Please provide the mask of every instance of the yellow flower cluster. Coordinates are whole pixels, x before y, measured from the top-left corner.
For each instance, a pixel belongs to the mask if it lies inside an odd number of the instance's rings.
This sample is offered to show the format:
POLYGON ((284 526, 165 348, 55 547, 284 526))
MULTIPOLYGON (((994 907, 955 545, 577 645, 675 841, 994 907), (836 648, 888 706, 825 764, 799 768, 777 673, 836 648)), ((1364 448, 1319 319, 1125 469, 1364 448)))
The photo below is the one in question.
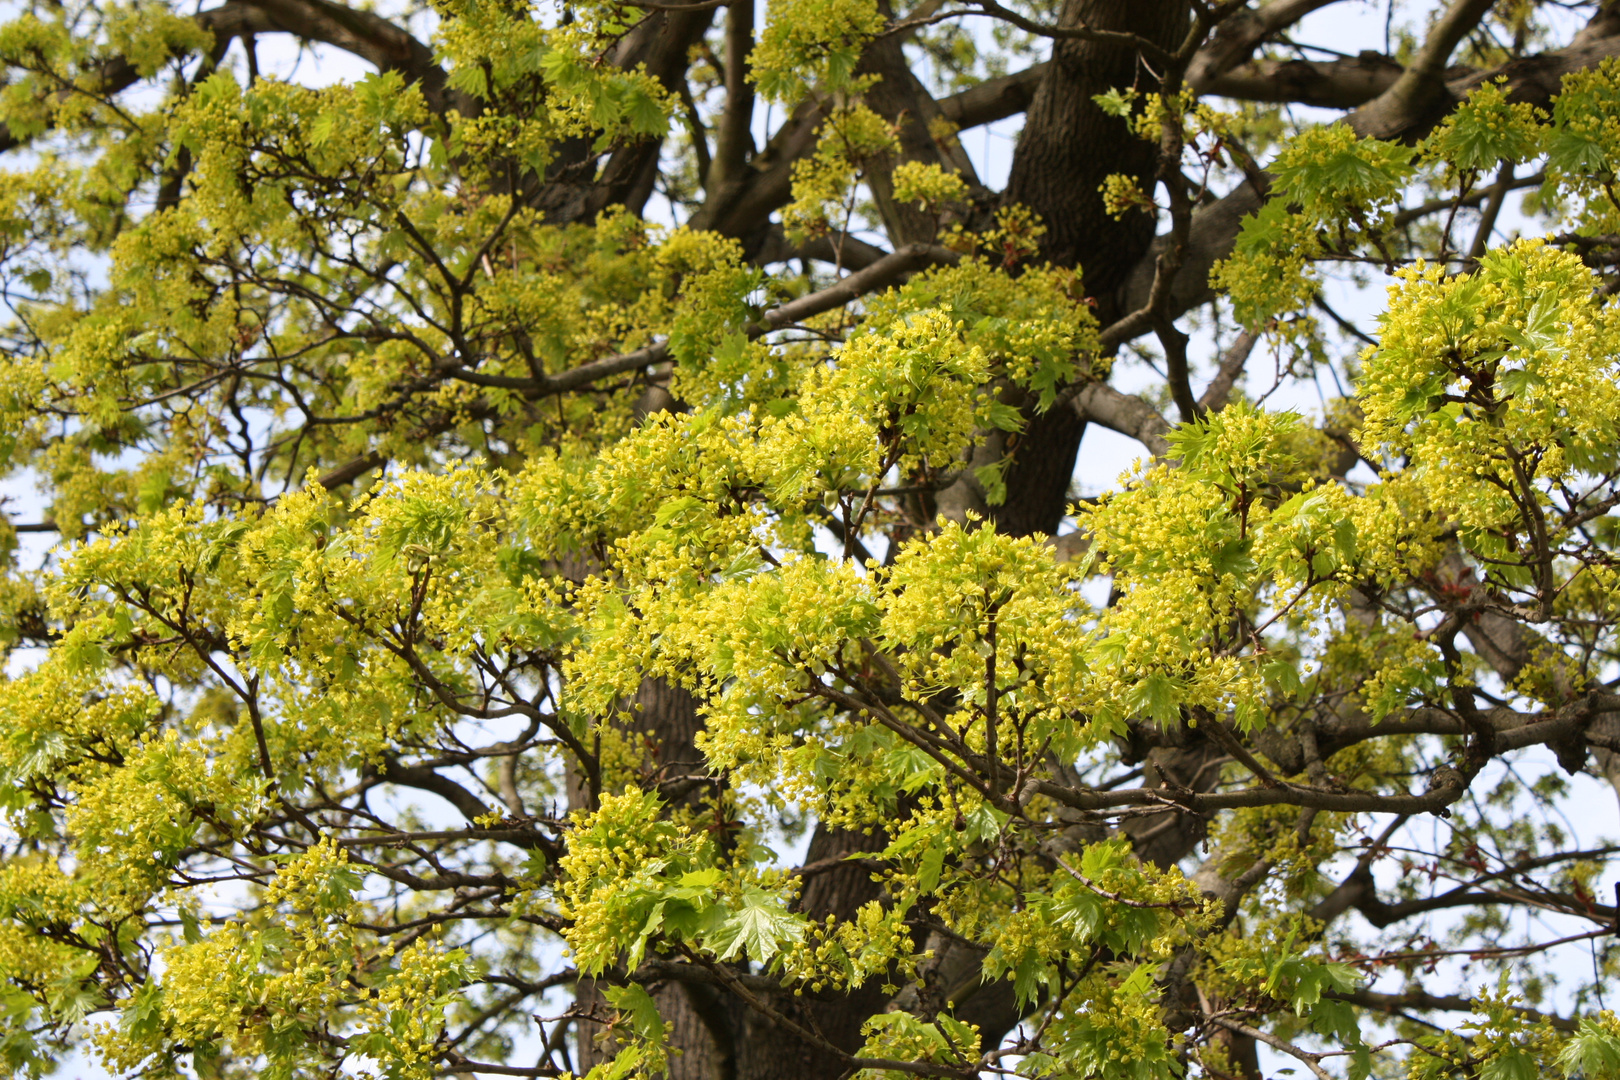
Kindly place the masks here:
POLYGON ((892 125, 865 105, 859 104, 834 111, 820 127, 816 152, 794 164, 792 183, 793 200, 781 211, 783 226, 790 238, 799 241, 846 228, 854 208, 855 187, 869 162, 879 155, 893 152, 899 146, 892 125))
POLYGON ((830 92, 858 90, 864 81, 853 74, 864 43, 882 29, 886 21, 875 0, 771 0, 767 7, 765 27, 750 55, 751 76, 767 99, 793 103, 814 89, 830 92))
POLYGON ((1135 178, 1122 174, 1109 174, 1099 189, 1103 197, 1104 209, 1116 220, 1122 219, 1129 211, 1136 210, 1153 215, 1157 208, 1150 196, 1143 191, 1135 178))
POLYGON ((891 174, 894 198, 899 203, 918 203, 925 211, 938 213, 947 204, 960 201, 967 196, 967 186, 956 173, 946 173, 938 164, 908 161, 897 165, 891 174))
POLYGON ((1490 548, 1486 553, 1503 566, 1541 558, 1561 537, 1547 522, 1553 488, 1605 459, 1620 418, 1620 390, 1616 386, 1616 365, 1620 358, 1620 315, 1591 301, 1598 279, 1576 257, 1530 240, 1485 256, 1477 273, 1452 277, 1421 265, 1402 272, 1392 289, 1379 347, 1365 352, 1362 406, 1367 418, 1358 438, 1368 453, 1403 456, 1408 464, 1393 485, 1422 487, 1428 503, 1490 548))

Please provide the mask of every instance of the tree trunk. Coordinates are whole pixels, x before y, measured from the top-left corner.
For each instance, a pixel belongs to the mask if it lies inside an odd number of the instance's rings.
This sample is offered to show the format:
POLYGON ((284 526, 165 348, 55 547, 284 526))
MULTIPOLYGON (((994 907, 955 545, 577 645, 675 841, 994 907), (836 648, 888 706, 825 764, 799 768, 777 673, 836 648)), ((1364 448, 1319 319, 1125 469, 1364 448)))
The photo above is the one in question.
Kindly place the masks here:
MULTIPOLYGON (((811 1044, 759 1012, 748 1009, 741 1018, 736 1048, 739 1080, 836 1080, 848 1066, 829 1050, 811 1044)), ((783 993, 772 996, 771 1005, 794 1023, 822 1034, 831 1045, 851 1054, 862 1045, 861 1024, 880 1009, 889 995, 874 981, 848 994, 820 999, 783 993)), ((798 907, 814 919, 823 920, 831 913, 841 921, 852 919, 861 906, 881 896, 879 888, 870 881, 870 871, 852 863, 809 877, 804 886, 798 907)), ((857 853, 881 851, 888 838, 817 825, 805 859, 805 865, 857 853)))
MULTIPOLYGON (((1143 190, 1152 191, 1158 144, 1134 136, 1126 120, 1106 114, 1092 98, 1111 89, 1154 86, 1156 81, 1131 48, 1069 39, 1058 43, 1028 110, 1003 198, 1004 205, 1023 205, 1038 214, 1047 231, 1041 239, 1041 256, 1052 264, 1078 269, 1103 325, 1122 315, 1115 296, 1152 243, 1155 223, 1149 215, 1135 211, 1116 221, 1104 211, 1100 188, 1109 174, 1122 173, 1136 178, 1143 190)), ((1015 535, 1055 532, 1063 516, 1085 423, 1073 410, 1058 409, 1037 415, 1025 408, 1026 428, 1010 445, 1006 504, 992 511, 998 530, 1015 535)), ((1185 0, 1067 0, 1060 21, 1062 26, 1133 32, 1168 48, 1176 48, 1187 28, 1189 7, 1185 0)))
MULTIPOLYGON (((1039 214, 1047 230, 1042 240, 1042 255, 1054 264, 1081 269, 1088 293, 1100 299, 1115 291, 1153 239, 1154 219, 1135 210, 1116 221, 1105 212, 1099 189, 1108 175, 1118 173, 1134 177, 1145 192, 1152 189, 1158 151, 1157 142, 1136 138, 1125 119, 1108 115, 1092 99, 1112 89, 1155 88, 1156 78, 1128 46, 1068 40, 1055 43, 1052 60, 1030 105, 1011 168, 1004 204, 1022 204, 1039 214)), ((1187 29, 1189 7, 1186 0, 1067 0, 1060 21, 1062 26, 1131 32, 1173 50, 1187 29)))
MULTIPOLYGON (((640 740, 644 751, 640 768, 646 784, 657 785, 671 805, 697 806, 712 789, 710 784, 692 782, 707 770, 694 739, 702 724, 697 700, 685 690, 662 679, 646 679, 633 701, 633 720, 628 729, 640 740)), ((736 1006, 704 985, 667 983, 650 990, 668 1029, 669 1044, 675 1049, 669 1060, 670 1080, 735 1080, 735 1040, 736 1006)), ((582 1020, 576 1022, 576 1057, 580 1073, 613 1056, 614 1048, 607 1040, 604 1025, 582 1020)), ((576 1002, 581 1011, 600 1016, 612 1012, 595 980, 581 980, 576 989, 576 1002)), ((587 805, 585 794, 575 779, 570 786, 570 803, 575 809, 587 805)))

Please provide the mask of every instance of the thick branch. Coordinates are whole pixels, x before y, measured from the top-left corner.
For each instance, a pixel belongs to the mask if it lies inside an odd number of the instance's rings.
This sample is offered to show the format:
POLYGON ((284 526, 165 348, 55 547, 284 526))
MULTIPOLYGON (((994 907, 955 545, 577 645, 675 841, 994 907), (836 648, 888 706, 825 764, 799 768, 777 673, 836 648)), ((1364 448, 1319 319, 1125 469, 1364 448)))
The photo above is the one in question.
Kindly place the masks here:
POLYGON ((798 245, 791 243, 780 225, 774 223, 770 228, 764 243, 752 260, 756 265, 767 266, 795 259, 810 259, 840 266, 847 271, 862 270, 875 264, 890 253, 851 234, 838 232, 809 239, 798 245))
POLYGON ((1126 435, 1142 443, 1156 457, 1162 457, 1169 453, 1169 444, 1165 437, 1173 427, 1152 405, 1142 398, 1124 393, 1104 383, 1094 382, 1085 386, 1073 398, 1072 406, 1081 418, 1126 435))
POLYGON ((357 479, 365 473, 382 465, 385 459, 379 454, 372 452, 352 460, 318 477, 315 483, 328 491, 345 485, 357 479))
POLYGON ((1222 22, 1189 64, 1186 75, 1187 83, 1200 92, 1222 92, 1211 88, 1212 84, 1227 72, 1249 60, 1256 48, 1268 38, 1314 11, 1330 5, 1337 0, 1273 0, 1256 8, 1234 13, 1222 22))
POLYGON ((1167 788, 1138 788, 1107 791, 1074 788, 1040 779, 1027 781, 1020 798, 1044 795, 1074 809, 1090 811, 1113 810, 1131 806, 1153 806, 1204 813, 1227 809, 1288 805, 1338 812, 1435 813, 1458 801, 1466 789, 1459 774, 1435 785, 1421 795, 1331 790, 1291 783, 1204 794, 1167 788))
POLYGON ((1369 105, 1345 120, 1359 135, 1389 138, 1406 136, 1409 130, 1421 125, 1423 131, 1434 124, 1444 112, 1448 111, 1453 100, 1444 81, 1443 74, 1452 53, 1467 34, 1477 27, 1495 0, 1455 0, 1432 29, 1414 60, 1392 86, 1369 105))
MULTIPOLYGON (((1479 1006, 1475 999, 1454 995, 1436 995, 1418 988, 1395 994, 1365 990, 1343 993, 1328 991, 1323 995, 1329 998, 1389 1013, 1396 1013, 1414 1010, 1474 1013, 1479 1006)), ((1508 1006, 1516 1011, 1548 1024, 1557 1030, 1571 1032, 1579 1029, 1578 1021, 1522 1006, 1508 1006)))
POLYGON ((1027 109, 1041 80, 1050 66, 1044 62, 1008 75, 987 80, 957 94, 940 98, 938 102, 941 114, 959 129, 973 128, 1015 115, 1027 109))
MULTIPOLYGON (((383 71, 397 71, 420 84, 430 104, 437 111, 443 111, 453 104, 447 95, 444 70, 436 63, 432 48, 389 20, 372 12, 352 9, 328 0, 251 0, 253 6, 263 12, 275 29, 343 49, 383 71)), ((458 102, 462 112, 468 112, 467 103, 458 102)))
MULTIPOLYGON (((745 168, 747 152, 752 149, 749 131, 753 116, 754 98, 753 85, 748 76, 747 61, 752 46, 754 26, 754 10, 751 0, 731 3, 728 8, 725 28, 725 74, 726 96, 724 109, 717 126, 715 152, 705 187, 722 186, 732 181, 745 168)), ((702 132, 694 132, 694 138, 702 139, 702 132)))
POLYGON ((430 768, 406 766, 391 758, 385 758, 379 776, 388 783, 424 791, 437 795, 451 804, 470 822, 488 813, 489 809, 483 802, 461 785, 430 768))
POLYGON ((1259 338, 1259 334, 1249 331, 1242 331, 1222 356, 1216 373, 1198 400, 1199 409, 1206 411, 1219 411, 1224 407, 1237 380, 1243 373, 1248 359, 1259 338))
POLYGON ((1248 63, 1206 83, 1202 88, 1205 92, 1246 101, 1297 103, 1326 108, 1352 109, 1371 101, 1394 86, 1405 70, 1399 63, 1380 54, 1368 52, 1357 57, 1322 61, 1265 59, 1248 63))

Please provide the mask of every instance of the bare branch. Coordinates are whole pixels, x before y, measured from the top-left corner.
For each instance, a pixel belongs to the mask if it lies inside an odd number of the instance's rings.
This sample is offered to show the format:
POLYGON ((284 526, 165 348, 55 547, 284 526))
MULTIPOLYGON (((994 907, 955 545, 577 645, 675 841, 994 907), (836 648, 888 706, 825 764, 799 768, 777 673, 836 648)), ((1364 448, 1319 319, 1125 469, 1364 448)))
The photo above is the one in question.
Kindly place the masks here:
POLYGON ((1247 61, 1259 45, 1273 35, 1314 11, 1329 6, 1338 0, 1274 0, 1259 7, 1238 12, 1223 20, 1189 64, 1186 75, 1187 83, 1200 92, 1223 93, 1212 88, 1213 84, 1229 71, 1247 61))
POLYGON ((1216 1015, 1210 1019, 1220 1026, 1232 1031, 1260 1041, 1304 1063, 1319 1080, 1335 1080, 1320 1064, 1320 1055, 1309 1053, 1278 1037, 1244 1024, 1216 1015))
POLYGON ((1032 100, 1036 88, 1048 69, 1050 63, 1042 62, 1018 72, 985 81, 959 93, 937 99, 941 114, 959 129, 970 129, 1023 112, 1032 100))
POLYGON ((1241 332, 1221 357, 1217 372, 1205 389, 1198 401, 1200 409, 1206 411, 1218 411, 1223 408, 1237 379, 1243 373, 1248 359, 1259 338, 1257 333, 1248 330, 1241 332))
POLYGON ((1140 441, 1155 457, 1163 457, 1169 453, 1169 444, 1165 437, 1173 426, 1154 407, 1142 398, 1124 393, 1104 383, 1094 382, 1084 386, 1073 398, 1072 407, 1084 420, 1096 423, 1140 441))
MULTIPOLYGON (((1324 997, 1386 1012, 1396 1013, 1411 1010, 1473 1013, 1480 1007, 1476 999, 1455 995, 1435 995, 1418 988, 1395 994, 1364 990, 1343 993, 1331 991, 1324 992, 1324 997)), ((1571 1032, 1578 1030, 1579 1025, 1576 1020, 1518 1005, 1508 1005, 1515 1011, 1547 1024, 1557 1030, 1571 1032)))

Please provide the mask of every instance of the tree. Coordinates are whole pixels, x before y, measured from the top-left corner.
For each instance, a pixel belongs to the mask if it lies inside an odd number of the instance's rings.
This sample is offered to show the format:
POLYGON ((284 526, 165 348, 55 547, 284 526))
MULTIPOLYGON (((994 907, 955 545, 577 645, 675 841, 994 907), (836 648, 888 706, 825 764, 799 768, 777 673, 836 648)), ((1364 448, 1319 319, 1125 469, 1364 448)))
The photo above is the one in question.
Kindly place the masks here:
POLYGON ((23 4, 0 32, 3 206, 5 470, 42 487, 44 513, 7 524, 0 957, 6 1067, 33 1076, 88 1043, 111 1070, 157 1076, 478 1075, 707 1078, 1261 1077, 1263 1054, 1318 1076, 1620 1077, 1620 1021, 1600 1009, 1617 909, 1598 899, 1612 846, 1584 848, 1551 820, 1587 791, 1559 772, 1522 776, 1535 754, 1620 787, 1620 708, 1614 633, 1620 422, 1620 16, 1608 7, 1460 0, 1401 24, 1388 56, 1299 49, 1293 28, 1333 0, 927 1, 902 12, 883 0, 526 3, 460 0, 389 12, 319 0, 227 0, 199 11, 152 2, 23 4), (370 73, 318 89, 261 74, 260 47, 293 39, 357 57, 370 73), (1005 190, 983 184, 958 134, 1023 114, 1005 190), (1112 494, 1081 455, 1091 424, 1139 440, 1145 457, 1112 494), (1339 317, 1321 290, 1339 273, 1391 284, 1377 326, 1339 317), (1314 419, 1264 406, 1267 391, 1321 371, 1350 385, 1314 419), (1515 965, 1591 946, 1592 978, 1515 965), (1547 238, 1497 241, 1514 191, 1547 238), (37 567, 17 545, 30 532, 55 545, 37 567), (1109 382, 1163 364, 1142 394, 1109 382), (1297 122, 1294 104, 1337 111, 1332 123, 1297 122))

